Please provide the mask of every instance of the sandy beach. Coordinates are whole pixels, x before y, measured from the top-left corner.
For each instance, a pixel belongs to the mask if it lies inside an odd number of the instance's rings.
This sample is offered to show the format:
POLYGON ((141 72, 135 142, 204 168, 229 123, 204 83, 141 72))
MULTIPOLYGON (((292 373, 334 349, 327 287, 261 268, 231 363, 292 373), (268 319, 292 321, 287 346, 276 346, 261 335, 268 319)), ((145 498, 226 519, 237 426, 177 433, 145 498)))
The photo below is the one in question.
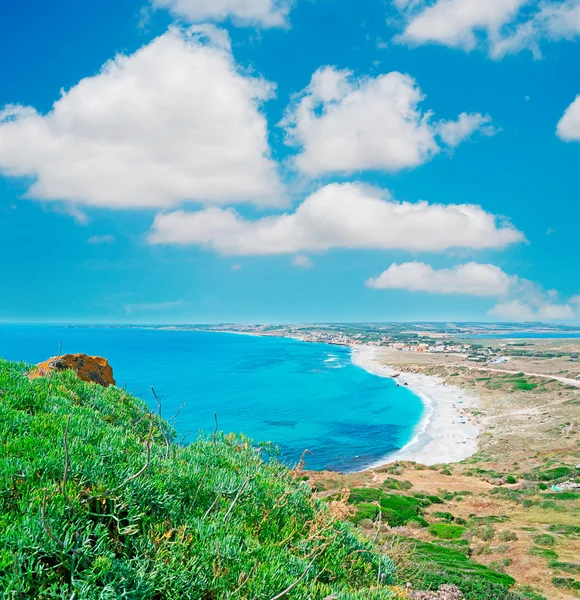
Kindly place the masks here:
POLYGON ((379 376, 390 377, 397 375, 397 382, 401 385, 407 385, 409 389, 421 398, 425 406, 425 414, 415 431, 414 437, 404 448, 386 457, 371 467, 375 467, 398 460, 414 461, 426 465, 458 462, 474 454, 477 450, 477 438, 481 430, 478 425, 467 418, 464 409, 478 406, 479 399, 454 386, 447 385, 439 378, 397 371, 381 362, 381 348, 373 346, 356 346, 352 348, 353 363, 379 376))

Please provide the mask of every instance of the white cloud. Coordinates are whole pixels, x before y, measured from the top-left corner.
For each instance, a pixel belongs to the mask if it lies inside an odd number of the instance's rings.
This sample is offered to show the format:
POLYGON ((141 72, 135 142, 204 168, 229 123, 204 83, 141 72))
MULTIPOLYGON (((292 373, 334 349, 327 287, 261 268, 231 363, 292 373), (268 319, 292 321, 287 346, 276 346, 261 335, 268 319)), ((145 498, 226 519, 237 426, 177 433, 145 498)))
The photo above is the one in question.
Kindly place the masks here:
POLYGON ((427 161, 441 150, 437 136, 457 144, 483 126, 489 128, 490 118, 479 114, 461 115, 458 123, 449 122, 433 123, 431 111, 423 112, 419 106, 424 97, 415 80, 410 76, 395 72, 375 77, 355 77, 352 72, 327 66, 315 72, 308 87, 295 97, 280 124, 287 131, 287 143, 301 149, 295 160, 298 169, 312 176, 335 172, 349 173, 369 169, 393 171, 415 167, 427 161))
POLYGON ((559 138, 565 141, 580 141, 580 95, 578 95, 575 100, 566 110, 563 116, 557 126, 557 134, 559 138))
POLYGON ((580 0, 420 0, 412 5, 402 2, 395 3, 406 18, 405 30, 396 40, 414 45, 436 43, 469 51, 480 45, 487 46, 490 56, 496 59, 528 48, 536 57, 541 57, 540 42, 545 39, 554 41, 564 39, 570 40, 580 35, 580 0))
POLYGON ((532 308, 520 300, 513 300, 500 303, 488 311, 488 315, 500 318, 501 320, 516 321, 531 321, 535 320, 536 316, 532 308))
POLYGON ((88 238, 87 241, 88 244, 107 244, 115 241, 115 237, 109 234, 105 234, 103 235, 93 235, 88 238))
POLYGON ((292 4, 291 0, 151 0, 152 7, 169 9, 173 15, 190 23, 198 23, 206 21, 220 21, 230 18, 238 25, 258 25, 264 27, 271 27, 284 26, 292 4))
POLYGON ((543 290, 541 286, 529 280, 517 278, 513 278, 508 296, 488 312, 489 315, 509 320, 564 321, 573 319, 578 316, 574 310, 575 298, 571 298, 566 302, 561 302, 557 290, 543 290))
POLYGON ((512 20, 527 0, 438 0, 434 3, 426 6, 424 2, 420 12, 411 15, 404 32, 398 40, 413 44, 437 43, 470 51, 476 47, 478 40, 476 33, 484 32, 492 39, 497 38, 501 27, 512 20))
POLYGON ((553 1, 536 2, 535 4, 539 9, 528 18, 514 25, 511 32, 507 32, 505 36, 496 42, 492 50, 494 57, 499 58, 506 54, 513 53, 526 49, 530 50, 536 58, 541 58, 540 44, 542 40, 558 41, 563 39, 572 40, 580 36, 580 0, 557 0, 553 1))
POLYGON ((473 135, 476 131, 480 130, 485 135, 490 136, 496 134, 496 129, 491 126, 491 119, 488 115, 461 113, 456 121, 445 121, 440 123, 438 127, 438 131, 441 138, 445 143, 451 147, 455 147, 473 135))
POLYGON ((174 28, 131 55, 119 55, 104 65, 99 74, 82 80, 57 100, 48 114, 42 115, 29 106, 8 106, 0 111, 0 172, 9 176, 34 178, 27 195, 40 200, 65 200, 88 205, 112 208, 171 207, 187 200, 220 203, 251 201, 260 204, 275 204, 282 195, 275 164, 269 157, 266 120, 259 109, 273 94, 273 85, 262 79, 242 73, 231 55, 227 33, 208 24, 186 31, 174 28))
POLYGON ((231 265, 231 271, 237 271, 242 270, 242 265, 238 263, 236 263, 231 265))
POLYGON ((483 297, 498 297, 498 303, 488 311, 488 315, 504 320, 515 321, 564 321, 573 319, 577 316, 572 305, 576 304, 580 309, 580 296, 570 298, 567 303, 558 301, 558 293, 554 290, 545 291, 537 284, 531 281, 507 274, 497 266, 489 264, 481 264, 473 262, 442 269, 433 269, 430 265, 420 262, 411 262, 400 264, 394 263, 377 277, 367 280, 366 286, 376 289, 391 289, 438 294, 458 294, 483 297))
POLYGON ((541 306, 535 307, 520 300, 513 300, 500 303, 487 312, 491 316, 497 317, 503 320, 522 321, 565 321, 573 319, 577 316, 570 304, 557 304, 549 302, 541 306))
POLYGON ((292 260, 292 265, 298 268, 309 269, 313 268, 314 266, 313 262, 308 256, 304 255, 296 255, 292 260))
POLYGON ((473 262, 444 269, 437 270, 424 263, 417 262, 399 264, 394 263, 385 271, 376 278, 372 278, 367 281, 367 286, 376 289, 393 289, 428 292, 438 294, 462 294, 476 296, 502 296, 508 293, 512 279, 498 267, 490 264, 480 264, 473 262))
POLYGON ((437 252, 452 248, 469 248, 473 249, 500 248, 525 240, 524 236, 509 223, 501 222, 493 215, 474 205, 443 205, 439 204, 399 202, 392 199, 387 191, 355 183, 335 184, 323 187, 306 198, 294 212, 264 217, 253 221, 245 219, 232 209, 220 209, 213 207, 194 212, 179 211, 157 214, 149 238, 150 243, 164 244, 199 245, 226 255, 253 255, 290 254, 313 251, 324 251, 334 248, 399 249, 413 251, 437 252))
POLYGON ((538 308, 538 313, 541 320, 569 320, 574 318, 575 314, 573 308, 568 304, 558 304, 548 303, 538 308))

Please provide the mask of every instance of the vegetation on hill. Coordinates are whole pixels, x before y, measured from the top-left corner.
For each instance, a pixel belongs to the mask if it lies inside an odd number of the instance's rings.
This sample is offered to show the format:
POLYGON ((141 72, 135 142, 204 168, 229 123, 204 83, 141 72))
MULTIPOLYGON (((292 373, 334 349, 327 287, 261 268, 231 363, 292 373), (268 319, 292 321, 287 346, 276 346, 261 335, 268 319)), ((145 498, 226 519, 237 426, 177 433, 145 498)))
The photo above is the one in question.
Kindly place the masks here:
MULTIPOLYGON (((255 447, 241 435, 212 433, 187 446, 177 443, 172 424, 118 387, 105 388, 82 381, 70 370, 29 381, 28 365, 0 361, 0 588, 6 598, 78 599, 315 600, 381 600, 410 597, 405 590, 407 582, 416 589, 436 590, 443 584, 456 584, 467 600, 501 600, 542 599, 535 592, 513 592, 513 577, 473 561, 465 534, 467 521, 437 507, 450 499, 459 499, 468 492, 444 492, 433 495, 410 491, 411 483, 387 476, 380 489, 357 486, 348 493, 315 494, 300 468, 289 469, 276 461, 276 449, 266 443, 255 447), (423 531, 431 542, 401 536, 401 527, 423 531)), ((547 557, 564 573, 556 583, 562 588, 574 588, 574 568, 556 555, 547 557)), ((468 531, 487 531, 491 525, 473 520, 468 531)), ((573 527, 566 535, 577 535, 573 527)))
POLYGON ((392 583, 393 562, 379 553, 349 524, 334 517, 332 507, 314 498, 306 481, 274 460, 263 460, 271 449, 253 447, 242 436, 214 434, 185 447, 176 444, 173 428, 141 402, 117 387, 104 388, 81 381, 71 370, 29 382, 26 365, 0 361, 0 588, 7 598, 158 599, 308 599, 332 596, 346 600, 393 597, 386 585, 392 583))

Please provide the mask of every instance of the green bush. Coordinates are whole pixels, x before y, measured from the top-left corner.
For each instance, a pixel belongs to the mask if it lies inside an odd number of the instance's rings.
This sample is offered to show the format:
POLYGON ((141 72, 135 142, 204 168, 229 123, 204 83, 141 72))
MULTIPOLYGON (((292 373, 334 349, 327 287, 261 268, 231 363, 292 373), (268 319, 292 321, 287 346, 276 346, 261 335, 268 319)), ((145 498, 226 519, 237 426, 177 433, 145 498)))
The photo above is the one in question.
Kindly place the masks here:
POLYGON ((403 526, 411 521, 415 521, 419 523, 423 526, 427 526, 428 524, 423 517, 423 512, 421 508, 421 503, 419 499, 412 497, 392 495, 386 495, 381 499, 380 504, 383 515, 383 519, 391 526, 403 526))
POLYGON ((539 546, 552 546, 555 544, 555 540, 554 536, 547 534, 538 534, 533 537, 534 542, 539 546))
POLYGON ((531 391, 535 390, 538 386, 538 384, 529 382, 523 377, 514 381, 513 389, 523 391, 531 391))
POLYGON ((560 588, 564 588, 576 590, 580 590, 580 582, 572 578, 557 577, 553 577, 552 582, 554 586, 560 588))
POLYGON ((546 548, 537 547, 533 547, 528 551, 532 555, 539 556, 548 559, 557 558, 558 554, 553 550, 546 548))
POLYGON ((385 495, 381 490, 373 488, 355 488, 351 490, 348 501, 353 504, 363 503, 376 502, 381 500, 385 495))
POLYGON ((434 536, 439 538, 448 540, 461 538, 461 537, 465 531, 464 527, 457 525, 453 525, 441 523, 429 525, 428 531, 434 536))
POLYGON ((548 563, 548 567, 569 573, 574 574, 580 574, 580 564, 578 563, 562 562, 554 560, 552 560, 548 563))
POLYGON ((360 503, 356 505, 356 511, 355 515, 351 519, 355 524, 359 524, 361 521, 368 520, 374 521, 378 517, 379 513, 379 506, 375 504, 367 503, 360 503))
POLYGON ((412 483, 408 481, 402 480, 398 480, 394 478, 387 478, 381 484, 383 488, 388 489, 393 489, 397 490, 406 491, 412 488, 412 483))
POLYGON ((499 533, 499 537, 500 541, 506 542, 513 541, 517 540, 518 538, 516 533, 508 530, 504 530, 499 533))
POLYGON ((547 527, 550 532, 561 534, 567 536, 573 536, 580 535, 580 526, 577 526, 565 524, 552 524, 547 527))
POLYGON ((526 479, 537 481, 554 481, 560 479, 578 476, 580 472, 579 470, 573 467, 565 466, 555 467, 555 468, 543 471, 539 470, 535 470, 525 475, 526 479))
POLYGON ((436 544, 410 540, 413 559, 419 567, 411 582, 416 589, 437 590, 442 584, 449 584, 456 585, 463 593, 465 600, 522 600, 525 596, 517 594, 508 589, 514 584, 514 579, 506 574, 500 573, 480 564, 473 562, 462 552, 436 544))
POLYGON ((456 519, 455 518, 452 513, 446 512, 436 511, 432 513, 433 517, 444 520, 448 522, 452 522, 456 519))
POLYGON ((270 599, 292 586, 292 597, 301 600, 336 595, 340 600, 385 599, 389 593, 376 583, 390 583, 394 564, 360 537, 351 524, 334 519, 327 505, 313 497, 308 483, 273 459, 262 459, 275 452, 267 445, 256 447, 242 436, 215 434, 183 447, 174 443, 174 432, 167 423, 151 413, 146 405, 117 387, 104 388, 80 381, 71 371, 29 381, 25 375, 26 365, 0 362, 0 595, 7 598, 78 599, 89 600, 123 598, 128 600, 257 598, 270 599))

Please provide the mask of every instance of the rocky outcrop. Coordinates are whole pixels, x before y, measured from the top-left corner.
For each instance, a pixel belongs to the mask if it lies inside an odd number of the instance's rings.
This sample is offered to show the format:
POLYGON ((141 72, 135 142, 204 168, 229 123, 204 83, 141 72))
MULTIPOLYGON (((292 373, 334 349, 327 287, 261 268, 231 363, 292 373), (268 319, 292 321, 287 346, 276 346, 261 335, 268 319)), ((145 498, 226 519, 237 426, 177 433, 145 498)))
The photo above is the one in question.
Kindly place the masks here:
POLYGON ((38 364, 34 370, 29 375, 30 379, 47 376, 54 371, 74 370, 80 379, 106 387, 116 384, 111 366, 105 358, 83 354, 66 354, 56 357, 52 357, 38 364))

